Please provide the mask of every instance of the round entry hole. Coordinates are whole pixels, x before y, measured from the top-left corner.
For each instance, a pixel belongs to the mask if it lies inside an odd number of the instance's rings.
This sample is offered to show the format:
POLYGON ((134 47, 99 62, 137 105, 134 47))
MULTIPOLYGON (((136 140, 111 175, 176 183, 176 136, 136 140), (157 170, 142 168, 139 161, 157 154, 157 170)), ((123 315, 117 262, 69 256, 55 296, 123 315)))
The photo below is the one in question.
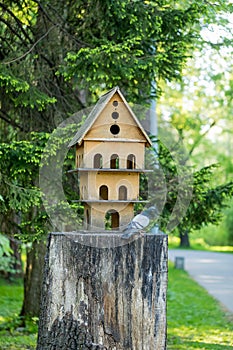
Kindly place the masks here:
POLYGON ((117 135, 120 131, 120 127, 117 125, 115 124, 110 127, 110 131, 113 135, 117 135))

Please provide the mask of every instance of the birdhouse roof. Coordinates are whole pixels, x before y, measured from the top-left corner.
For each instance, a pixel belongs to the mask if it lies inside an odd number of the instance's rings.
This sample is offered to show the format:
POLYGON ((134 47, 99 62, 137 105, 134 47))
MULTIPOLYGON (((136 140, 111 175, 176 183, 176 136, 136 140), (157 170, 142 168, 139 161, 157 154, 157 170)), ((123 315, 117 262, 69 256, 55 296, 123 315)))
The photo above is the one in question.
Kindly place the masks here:
POLYGON ((144 136, 148 146, 152 145, 152 143, 148 135, 145 131, 141 124, 126 101, 118 86, 112 89, 100 97, 100 98, 78 131, 74 137, 69 144, 69 148, 75 145, 76 144, 81 145, 82 142, 85 136, 91 128, 107 104, 114 95, 116 93, 118 93, 126 107, 129 111, 132 117, 144 136))

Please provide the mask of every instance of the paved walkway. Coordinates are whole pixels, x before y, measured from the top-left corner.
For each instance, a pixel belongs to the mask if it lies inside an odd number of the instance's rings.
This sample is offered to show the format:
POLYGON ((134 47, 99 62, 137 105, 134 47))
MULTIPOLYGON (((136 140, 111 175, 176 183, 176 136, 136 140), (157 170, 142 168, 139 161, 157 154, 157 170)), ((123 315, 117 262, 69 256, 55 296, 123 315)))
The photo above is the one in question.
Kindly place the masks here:
POLYGON ((176 257, 184 257, 184 269, 202 286, 213 296, 223 304, 223 306, 231 312, 233 312, 233 254, 199 251, 185 250, 181 250, 177 249, 175 250, 169 250, 169 260, 174 261, 176 257))

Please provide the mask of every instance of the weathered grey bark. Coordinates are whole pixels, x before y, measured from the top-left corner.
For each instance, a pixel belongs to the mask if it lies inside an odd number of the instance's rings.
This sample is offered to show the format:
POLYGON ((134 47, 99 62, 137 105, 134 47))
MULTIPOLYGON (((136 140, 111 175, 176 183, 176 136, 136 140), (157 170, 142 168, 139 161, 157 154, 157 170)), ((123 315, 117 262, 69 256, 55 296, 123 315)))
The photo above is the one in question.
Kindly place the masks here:
POLYGON ((167 278, 167 236, 162 234, 157 235, 147 234, 123 245, 117 246, 117 242, 123 244, 119 234, 106 234, 99 235, 92 233, 92 246, 82 244, 80 238, 83 234, 57 234, 53 233, 49 235, 48 249, 45 266, 45 276, 43 285, 41 309, 37 350, 103 349, 130 350, 128 349, 162 350, 166 349, 166 300, 167 278), (99 240, 105 241, 104 246, 108 243, 110 247, 100 248, 99 240))

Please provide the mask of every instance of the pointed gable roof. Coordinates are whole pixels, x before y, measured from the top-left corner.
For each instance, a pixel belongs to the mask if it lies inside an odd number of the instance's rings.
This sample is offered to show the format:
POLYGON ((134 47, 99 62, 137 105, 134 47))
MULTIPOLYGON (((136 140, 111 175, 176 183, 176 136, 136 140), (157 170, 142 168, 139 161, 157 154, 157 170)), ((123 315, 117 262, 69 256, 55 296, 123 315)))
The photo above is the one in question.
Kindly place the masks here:
POLYGON ((104 108, 114 95, 116 93, 118 93, 132 117, 144 136, 147 142, 147 145, 151 146, 152 142, 139 121, 126 101, 118 86, 112 89, 100 97, 100 98, 90 113, 87 118, 71 141, 68 147, 72 147, 76 144, 81 145, 82 142, 85 136, 91 128, 104 108))

